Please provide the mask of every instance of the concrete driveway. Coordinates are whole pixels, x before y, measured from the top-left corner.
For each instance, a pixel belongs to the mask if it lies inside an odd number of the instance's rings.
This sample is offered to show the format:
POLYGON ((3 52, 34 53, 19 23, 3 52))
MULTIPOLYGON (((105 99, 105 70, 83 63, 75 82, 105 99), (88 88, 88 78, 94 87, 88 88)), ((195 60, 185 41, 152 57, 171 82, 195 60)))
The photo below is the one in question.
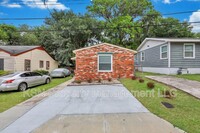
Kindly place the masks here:
POLYGON ((19 118, 7 127, 0 132, 5 133, 14 133, 18 132, 23 133, 34 132, 41 133, 39 132, 58 133, 69 133, 111 133, 126 132, 130 132, 134 131, 139 132, 147 131, 156 133, 165 132, 180 132, 169 123, 163 120, 152 114, 135 98, 127 90, 122 84, 118 84, 116 85, 102 85, 80 86, 69 86, 62 90, 47 98, 33 108, 25 114, 19 118))

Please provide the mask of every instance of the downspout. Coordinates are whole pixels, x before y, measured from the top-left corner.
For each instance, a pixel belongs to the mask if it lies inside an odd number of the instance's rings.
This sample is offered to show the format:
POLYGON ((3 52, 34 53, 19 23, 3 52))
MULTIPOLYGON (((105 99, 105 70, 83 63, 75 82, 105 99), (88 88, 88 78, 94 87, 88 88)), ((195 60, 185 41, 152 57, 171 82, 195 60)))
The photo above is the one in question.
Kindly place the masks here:
POLYGON ((172 43, 168 42, 168 63, 169 73, 170 75, 171 62, 171 44, 172 43))

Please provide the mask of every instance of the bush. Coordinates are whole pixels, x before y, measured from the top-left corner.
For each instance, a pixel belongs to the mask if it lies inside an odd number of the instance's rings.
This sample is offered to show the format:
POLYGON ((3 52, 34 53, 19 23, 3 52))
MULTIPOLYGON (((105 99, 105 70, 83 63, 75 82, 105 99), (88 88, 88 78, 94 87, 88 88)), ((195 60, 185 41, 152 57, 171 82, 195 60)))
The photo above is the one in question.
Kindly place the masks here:
POLYGON ((75 80, 75 84, 76 83, 80 84, 82 82, 79 80, 75 80))
POLYGON ((147 86, 149 89, 153 89, 155 86, 153 82, 149 82, 148 81, 147 86))
POLYGON ((112 80, 112 78, 108 78, 108 81, 111 82, 112 80))
POLYGON ((0 76, 1 76, 7 75, 11 72, 7 71, 0 70, 0 76))
POLYGON ((140 84, 141 83, 144 83, 144 80, 143 79, 139 79, 140 84))
POLYGON ((44 70, 34 70, 34 72, 41 73, 39 74, 45 75, 49 75, 49 72, 44 70))
POLYGON ((167 90, 165 90, 164 92, 163 90, 163 95, 165 98, 169 98, 170 99, 174 97, 174 95, 171 91, 167 90))
POLYGON ((92 83, 92 79, 90 77, 87 81, 88 83, 92 83))
POLYGON ((98 82, 99 83, 103 82, 102 81, 99 77, 98 82))
POLYGON ((136 80, 138 78, 136 76, 132 76, 131 78, 132 80, 136 80))

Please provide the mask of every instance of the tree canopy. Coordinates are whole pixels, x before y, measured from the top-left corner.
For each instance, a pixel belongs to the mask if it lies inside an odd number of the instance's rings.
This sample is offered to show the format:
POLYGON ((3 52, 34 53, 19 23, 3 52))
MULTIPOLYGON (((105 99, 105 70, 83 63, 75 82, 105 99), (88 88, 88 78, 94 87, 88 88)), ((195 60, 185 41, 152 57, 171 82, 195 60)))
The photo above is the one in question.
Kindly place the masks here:
POLYGON ((42 45, 58 60, 60 64, 69 64, 73 63, 69 60, 73 55, 72 51, 76 49, 81 48, 87 46, 87 43, 90 38, 95 37, 100 40, 101 29, 96 29, 100 23, 99 21, 87 15, 74 14, 74 13, 70 11, 68 12, 61 11, 59 12, 55 10, 52 12, 52 16, 50 19, 46 19, 45 23, 46 25, 45 27, 39 28, 37 29, 39 34, 37 35, 42 45))

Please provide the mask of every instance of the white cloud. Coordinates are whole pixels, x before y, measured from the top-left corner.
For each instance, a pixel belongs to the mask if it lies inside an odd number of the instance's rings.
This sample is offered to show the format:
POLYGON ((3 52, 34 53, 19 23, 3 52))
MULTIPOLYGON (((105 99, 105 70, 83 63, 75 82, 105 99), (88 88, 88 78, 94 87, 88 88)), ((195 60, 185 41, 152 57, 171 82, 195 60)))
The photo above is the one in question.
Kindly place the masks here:
POLYGON ((168 4, 170 4, 170 0, 164 0, 163 3, 168 4))
POLYGON ((21 8, 21 5, 20 5, 16 3, 11 3, 13 4, 7 4, 4 6, 11 8, 21 8))
MULTIPOLYGON (((200 10, 197 11, 199 12, 193 12, 192 14, 189 18, 189 22, 200 22, 200 10)), ((192 28, 193 27, 192 31, 195 32, 200 32, 200 23, 191 23, 192 28)))
POLYGON ((63 4, 59 2, 57 1, 59 0, 46 0, 45 5, 43 1, 44 0, 23 0, 19 1, 19 5, 18 3, 10 3, 13 1, 9 0, 4 0, 0 3, 6 7, 11 8, 20 8, 22 4, 32 8, 36 8, 45 9, 48 7, 50 9, 66 10, 67 8, 67 10, 70 9, 63 4))
POLYGON ((175 3, 183 1, 181 0, 163 0, 163 3, 168 4, 174 4, 175 3))
POLYGON ((0 4, 1 4, 6 7, 11 8, 21 8, 21 5, 16 3, 9 3, 9 0, 3 0, 0 4))
POLYGON ((54 9, 65 10, 70 8, 67 7, 63 4, 59 2, 57 1, 59 0, 48 0, 44 3, 46 4, 44 4, 43 0, 22 0, 24 4, 32 8, 36 8, 45 9, 48 7, 50 9, 54 9))

